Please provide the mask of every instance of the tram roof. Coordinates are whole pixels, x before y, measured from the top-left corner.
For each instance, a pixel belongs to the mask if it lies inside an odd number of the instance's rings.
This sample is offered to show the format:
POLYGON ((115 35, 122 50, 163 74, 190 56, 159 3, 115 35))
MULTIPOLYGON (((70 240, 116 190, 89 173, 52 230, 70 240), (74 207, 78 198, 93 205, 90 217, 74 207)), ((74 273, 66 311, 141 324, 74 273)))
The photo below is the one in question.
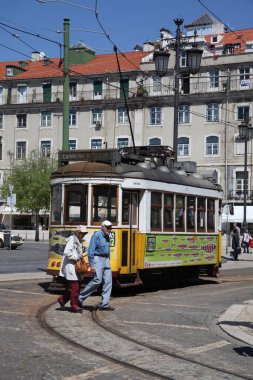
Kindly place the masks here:
POLYGON ((220 185, 216 184, 205 178, 192 174, 188 174, 182 171, 172 170, 165 166, 158 166, 154 167, 146 163, 139 163, 132 165, 125 163, 118 163, 118 165, 111 165, 110 163, 86 161, 76 162, 59 167, 51 176, 52 179, 68 177, 69 178, 86 178, 84 177, 93 178, 99 178, 103 177, 114 178, 132 178, 158 182, 168 183, 203 188, 211 190, 222 191, 220 185))

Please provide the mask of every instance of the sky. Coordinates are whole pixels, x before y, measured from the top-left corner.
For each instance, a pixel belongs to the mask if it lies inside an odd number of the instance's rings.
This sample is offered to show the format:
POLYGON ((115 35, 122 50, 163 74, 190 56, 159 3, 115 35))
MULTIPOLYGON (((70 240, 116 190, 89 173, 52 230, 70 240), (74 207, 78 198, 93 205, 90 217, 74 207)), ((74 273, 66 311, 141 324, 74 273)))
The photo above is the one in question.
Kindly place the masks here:
POLYGON ((154 41, 158 39, 161 28, 166 28, 174 33, 176 28, 173 20, 178 17, 183 18, 186 25, 209 11, 227 25, 233 30, 253 28, 253 0, 137 0, 41 0, 45 3, 34 0, 1 0, 0 27, 0 61, 12 61, 30 59, 32 51, 39 51, 44 52, 46 56, 53 58, 63 56, 59 45, 63 43, 63 18, 70 18, 70 45, 82 41, 99 54, 112 53, 115 44, 120 52, 132 51, 136 44, 142 44, 149 40, 154 41), (109 39, 106 36, 98 22, 99 20, 109 39), (95 15, 95 9, 97 10, 98 20, 95 15))

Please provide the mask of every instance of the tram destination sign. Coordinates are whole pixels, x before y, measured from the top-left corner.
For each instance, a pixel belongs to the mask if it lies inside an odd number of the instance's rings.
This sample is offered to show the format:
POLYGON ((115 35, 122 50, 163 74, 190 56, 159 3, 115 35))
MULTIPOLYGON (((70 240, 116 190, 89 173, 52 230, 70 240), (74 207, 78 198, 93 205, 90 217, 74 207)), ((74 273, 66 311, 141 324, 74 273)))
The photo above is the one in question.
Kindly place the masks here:
POLYGON ((89 150, 78 150, 72 151, 74 150, 66 151, 59 151, 58 156, 58 160, 59 166, 67 165, 70 162, 86 161, 95 162, 101 162, 110 163, 113 165, 115 165, 121 161, 121 157, 117 149, 100 149, 99 151, 91 149, 89 150))

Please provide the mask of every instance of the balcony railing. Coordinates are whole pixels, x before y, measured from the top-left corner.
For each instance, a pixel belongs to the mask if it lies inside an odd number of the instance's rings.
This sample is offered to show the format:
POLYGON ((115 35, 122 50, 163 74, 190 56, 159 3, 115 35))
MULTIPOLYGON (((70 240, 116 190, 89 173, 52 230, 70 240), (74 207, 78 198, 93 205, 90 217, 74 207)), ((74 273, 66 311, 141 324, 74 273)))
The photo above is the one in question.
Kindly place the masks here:
MULTIPOLYGON (((244 191, 240 190, 236 190, 238 191, 229 191, 228 196, 228 200, 238 201, 239 202, 243 202, 244 200, 244 191)), ((246 200, 248 201, 252 201, 253 199, 253 192, 252 190, 248 190, 246 193, 246 200)))
MULTIPOLYGON (((249 76, 249 79, 244 79, 238 76, 232 76, 229 81, 227 76, 221 76, 215 80, 211 80, 209 77, 203 78, 197 78, 193 77, 187 78, 180 76, 180 83, 179 92, 182 94, 205 94, 217 92, 224 92, 228 89, 231 91, 245 91, 253 89, 253 76, 249 76)), ((29 88, 27 88, 27 94, 23 94, 15 93, 14 89, 12 90, 12 94, 7 96, 4 91, 0 94, 0 105, 11 104, 47 103, 58 102, 63 102, 63 92, 52 92, 51 95, 40 93, 34 94, 29 94, 29 88)), ((174 96, 173 80, 170 85, 152 86, 153 85, 138 87, 130 87, 126 94, 128 98, 154 97, 165 96, 174 96)), ((109 87, 100 93, 94 93, 93 89, 89 91, 83 91, 77 92, 75 96, 71 95, 69 98, 71 102, 81 102, 95 100, 123 99, 123 95, 119 88, 107 86, 109 87)))

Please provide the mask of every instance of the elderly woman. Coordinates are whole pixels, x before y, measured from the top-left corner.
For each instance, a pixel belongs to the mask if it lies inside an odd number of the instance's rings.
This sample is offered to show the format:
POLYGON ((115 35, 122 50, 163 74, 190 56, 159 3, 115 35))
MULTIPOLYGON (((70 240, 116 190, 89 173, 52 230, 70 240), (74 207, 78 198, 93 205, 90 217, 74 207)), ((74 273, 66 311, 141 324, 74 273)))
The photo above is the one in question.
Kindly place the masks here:
POLYGON ((80 279, 75 269, 75 264, 78 259, 82 257, 83 254, 82 249, 82 242, 87 232, 86 226, 79 225, 81 226, 77 226, 77 229, 73 235, 66 239, 67 243, 64 250, 64 256, 61 265, 59 276, 64 277, 65 279, 65 290, 63 295, 58 298, 58 302, 62 310, 66 310, 65 305, 70 299, 71 312, 78 313, 82 313, 82 308, 80 308, 78 299, 80 288, 80 279))

